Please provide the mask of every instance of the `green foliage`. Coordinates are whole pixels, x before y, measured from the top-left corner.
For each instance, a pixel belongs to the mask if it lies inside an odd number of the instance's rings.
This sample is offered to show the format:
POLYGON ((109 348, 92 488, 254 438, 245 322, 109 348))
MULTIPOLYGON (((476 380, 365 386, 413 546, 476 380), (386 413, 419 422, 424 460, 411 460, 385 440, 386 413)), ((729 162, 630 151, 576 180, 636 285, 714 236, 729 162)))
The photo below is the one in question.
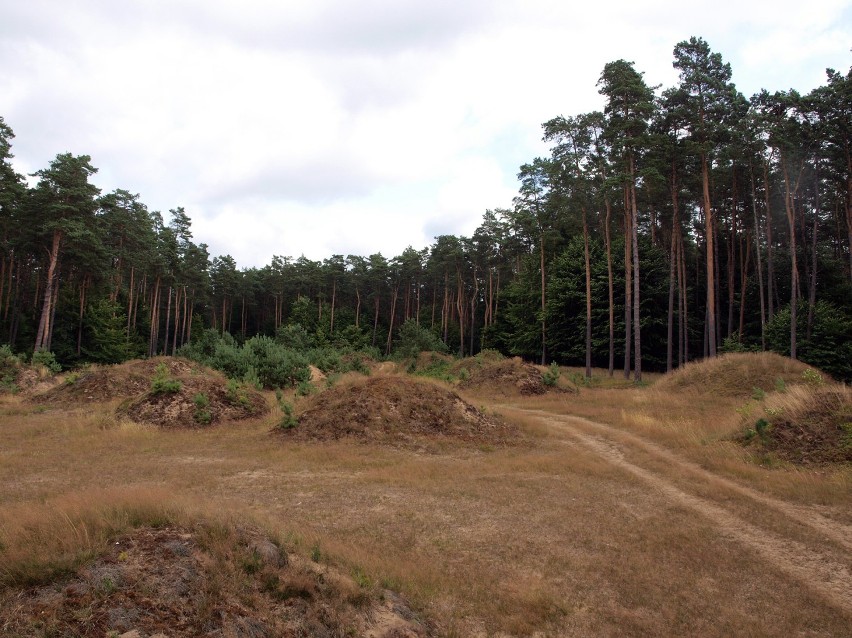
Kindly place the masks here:
POLYGON ((21 362, 19 358, 14 354, 9 346, 4 344, 0 348, 0 387, 11 392, 17 392, 18 388, 16 384, 19 367, 21 362))
POLYGON ((419 325, 415 320, 409 319, 402 324, 397 333, 397 338, 394 342, 392 352, 393 356, 398 360, 416 358, 420 352, 428 351, 444 353, 447 349, 446 345, 442 342, 438 335, 428 328, 419 325))
POLYGON ((296 395, 301 397, 308 396, 314 393, 315 389, 310 381, 301 381, 297 386, 296 391, 296 395))
POLYGON ((241 379, 252 385, 268 388, 283 387, 292 387, 303 381, 310 379, 308 361, 305 355, 282 345, 272 338, 260 335, 247 340, 242 346, 238 345, 229 333, 214 339, 209 330, 201 341, 182 347, 179 354, 219 370, 231 379, 241 379))
POLYGON ((775 381, 774 385, 777 392, 781 393, 786 392, 786 383, 783 378, 778 377, 775 381))
POLYGON ((277 426, 281 429, 290 429, 295 428, 298 424, 298 419, 295 417, 292 404, 286 401, 280 399, 279 404, 282 411, 282 417, 277 426))
POLYGON ((204 425, 209 424, 212 420, 212 414, 209 409, 210 401, 205 393, 198 393, 193 396, 193 401, 195 408, 193 416, 194 420, 199 423, 204 425))
POLYGON ((735 331, 731 336, 725 338, 719 348, 719 353, 734 353, 755 352, 759 351, 759 347, 756 345, 749 345, 742 342, 739 337, 739 333, 735 331))
POLYGON ((317 345, 315 337, 310 334, 300 323, 289 323, 279 327, 276 333, 275 341, 287 349, 303 352, 315 347, 317 345))
MULTIPOLYGON (((852 317, 831 303, 820 301, 815 303, 811 339, 806 339, 808 306, 806 301, 802 301, 797 308, 797 359, 826 372, 838 380, 852 382, 852 317)), ((772 321, 767 323, 765 333, 767 348, 785 356, 790 355, 790 330, 791 314, 789 305, 777 312, 772 321)))
POLYGON ((226 385, 225 397, 227 402, 233 405, 240 407, 247 408, 251 406, 251 402, 245 384, 235 379, 229 379, 226 385))
POLYGON ((765 398, 766 394, 764 390, 754 385, 752 392, 752 397, 754 400, 761 401, 765 398))
POLYGON ((807 369, 802 372, 801 377, 804 383, 808 385, 815 386, 820 386, 824 385, 824 380, 821 374, 813 369, 807 369))
POLYGON ((560 372, 559 367, 555 362, 550 365, 549 369, 542 373, 542 382, 547 386, 552 387, 556 386, 560 377, 560 372))
POLYGON ((117 303, 111 303, 107 297, 96 301, 89 305, 84 316, 84 325, 86 337, 82 350, 88 360, 96 363, 111 364, 119 363, 135 357, 141 355, 141 345, 138 338, 134 339, 129 339, 126 331, 127 321, 126 316, 117 303))
POLYGON ((151 383, 151 393, 155 395, 168 394, 173 394, 179 392, 182 387, 182 383, 177 379, 171 377, 168 368, 164 363, 160 363, 155 370, 155 374, 151 383))
POLYGON ((41 366, 47 368, 51 373, 55 374, 61 371, 62 367, 56 360, 56 358, 53 352, 45 351, 37 351, 32 354, 31 364, 34 366, 41 366))

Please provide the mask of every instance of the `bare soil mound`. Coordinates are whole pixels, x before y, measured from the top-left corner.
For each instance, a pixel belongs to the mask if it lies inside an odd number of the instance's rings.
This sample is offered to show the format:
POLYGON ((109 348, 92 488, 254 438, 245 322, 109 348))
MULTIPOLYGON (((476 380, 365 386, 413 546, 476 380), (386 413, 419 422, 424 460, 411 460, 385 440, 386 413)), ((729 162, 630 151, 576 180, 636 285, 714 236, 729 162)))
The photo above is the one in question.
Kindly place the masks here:
POLYGON ((757 420, 754 428, 749 428, 745 437, 746 442, 761 445, 784 459, 797 464, 852 463, 852 389, 842 385, 831 384, 818 386, 799 385, 767 398, 765 406, 766 418, 757 420))
POLYGON ((33 402, 52 404, 104 402, 115 399, 127 399, 117 408, 117 413, 138 422, 167 427, 198 427, 225 421, 244 419, 265 414, 270 409, 262 395, 248 387, 230 382, 221 373, 183 358, 157 357, 152 359, 132 361, 112 366, 97 366, 81 373, 72 373, 61 383, 31 398, 33 402), (161 380, 160 389, 154 388, 156 378, 161 380))
POLYGON ((306 408, 299 414, 297 426, 280 431, 287 437, 321 440, 352 438, 368 442, 399 444, 408 447, 420 447, 434 439, 451 439, 461 441, 497 444, 507 444, 518 440, 520 435, 515 427, 495 417, 483 414, 452 391, 427 381, 400 376, 384 376, 358 380, 333 387, 311 398, 306 408))
POLYGON ((802 374, 811 368, 804 363, 769 352, 763 353, 731 353, 722 355, 716 358, 689 363, 662 378, 655 386, 660 390, 682 392, 695 392, 732 397, 747 397, 753 394, 755 388, 759 388, 765 392, 773 391, 779 385, 785 385, 802 381, 802 374))
POLYGON ((147 638, 222 637, 256 638, 357 635, 390 638, 429 636, 428 627, 418 622, 406 603, 392 592, 360 587, 343 575, 296 557, 290 558, 260 532, 242 529, 236 535, 224 529, 142 528, 113 542, 107 552, 63 581, 31 588, 0 591, 0 627, 4 636, 58 636, 147 638))
POLYGON ((523 361, 518 357, 508 359, 469 359, 459 362, 457 374, 461 377, 460 387, 469 390, 484 390, 506 395, 521 395, 525 396, 545 394, 550 388, 544 384, 541 372, 534 366, 523 361), (463 374, 460 370, 467 370, 463 374))
POLYGON ((156 357, 150 359, 129 361, 121 364, 101 366, 94 366, 81 372, 73 372, 64 376, 66 381, 32 397, 33 401, 41 403, 83 403, 108 401, 113 399, 134 397, 150 390, 152 380, 159 365, 165 365, 170 375, 183 378, 189 375, 222 376, 212 370, 185 359, 168 357, 156 357))
POLYGON ((262 415, 270 410, 265 398, 252 388, 230 381, 219 375, 190 374, 170 377, 170 381, 174 383, 175 391, 156 391, 152 389, 139 396, 124 403, 117 410, 118 414, 125 416, 136 422, 147 423, 164 427, 201 427, 220 422, 246 419, 262 415))

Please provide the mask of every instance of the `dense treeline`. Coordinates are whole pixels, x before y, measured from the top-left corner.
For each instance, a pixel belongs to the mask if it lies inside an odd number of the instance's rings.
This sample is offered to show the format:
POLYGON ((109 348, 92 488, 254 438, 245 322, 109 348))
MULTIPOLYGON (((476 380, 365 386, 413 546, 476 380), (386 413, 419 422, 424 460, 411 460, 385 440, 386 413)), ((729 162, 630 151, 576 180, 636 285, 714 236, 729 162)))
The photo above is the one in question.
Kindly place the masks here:
POLYGON ((794 91, 762 92, 747 99, 731 83, 731 67, 700 38, 677 43, 673 56, 680 83, 670 88, 650 87, 631 62, 620 60, 605 65, 598 84, 605 105, 602 111, 555 118, 543 124, 544 139, 552 145, 550 157, 536 158, 521 167, 519 192, 511 209, 488 210, 473 237, 441 236, 423 251, 409 247, 399 257, 334 255, 322 261, 276 256, 263 268, 240 268, 229 255, 210 257, 207 245, 194 243, 189 215, 178 206, 165 219, 124 189, 103 195, 89 180, 96 171, 87 155, 59 154, 31 188, 10 166, 12 129, 0 117, 0 251, 0 337, 18 351, 52 351, 64 365, 82 361, 113 362, 136 356, 174 353, 206 327, 232 334, 239 344, 255 335, 309 334, 313 345, 338 344, 390 353, 399 327, 409 320, 433 331, 452 351, 468 355, 487 347, 545 362, 607 367, 640 380, 643 369, 665 370, 724 350, 771 349, 821 365, 842 378, 852 378, 852 169, 848 128, 852 106, 852 76, 828 69, 826 83, 804 96, 794 91))

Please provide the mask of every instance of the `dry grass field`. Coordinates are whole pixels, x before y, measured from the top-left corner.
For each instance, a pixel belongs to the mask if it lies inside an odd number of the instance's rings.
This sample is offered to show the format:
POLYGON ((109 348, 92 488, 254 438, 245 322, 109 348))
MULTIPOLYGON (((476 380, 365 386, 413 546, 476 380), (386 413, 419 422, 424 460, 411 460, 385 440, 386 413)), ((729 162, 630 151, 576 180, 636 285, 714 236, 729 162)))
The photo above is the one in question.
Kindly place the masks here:
MULTIPOLYGON (((162 429, 114 416, 118 400, 81 405, 39 404, 13 395, 0 398, 0 602, 9 609, 37 584, 65 578, 107 549, 113 539, 139 528, 189 529, 200 520, 208 527, 263 529, 298 560, 335 571, 372 597, 387 589, 401 595, 429 636, 852 636, 852 468, 848 463, 797 465, 732 439, 763 408, 749 394, 759 383, 750 378, 746 393, 702 392, 701 382, 674 386, 661 382, 635 388, 597 374, 592 384, 578 392, 510 397, 487 388, 461 395, 473 406, 518 426, 523 446, 464 441, 415 449, 353 440, 315 441, 270 433, 282 416, 277 408, 266 417, 196 429, 162 429)), ((12 635, 0 611, 0 635, 56 636, 44 622, 12 635)), ((404 629, 373 630, 363 635, 406 636, 404 629)))

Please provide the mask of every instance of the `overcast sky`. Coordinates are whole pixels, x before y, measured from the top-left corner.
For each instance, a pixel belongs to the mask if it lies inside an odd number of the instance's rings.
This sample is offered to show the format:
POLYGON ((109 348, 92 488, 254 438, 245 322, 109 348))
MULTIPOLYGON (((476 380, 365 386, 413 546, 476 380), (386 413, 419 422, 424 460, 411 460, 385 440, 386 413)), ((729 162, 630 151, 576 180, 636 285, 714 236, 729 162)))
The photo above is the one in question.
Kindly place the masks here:
POLYGON ((604 106, 595 84, 605 63, 621 58, 632 61, 650 85, 673 86, 677 78, 671 65, 673 45, 693 35, 702 37, 733 67, 734 81, 746 97, 763 88, 808 91, 824 82, 826 66, 845 72, 852 63, 852 2, 840 0, 591 1, 509 0, 242 0, 152 0, 145 2, 101 0, 0 0, 0 114, 17 134, 12 146, 17 170, 28 174, 47 166, 57 153, 89 154, 99 171, 93 180, 105 193, 119 187, 138 194, 151 211, 183 206, 192 219, 195 242, 208 243, 212 255, 230 253, 241 267, 265 265, 274 254, 319 260, 335 254, 399 254, 407 245, 423 249, 439 234, 472 234, 487 208, 508 207, 517 191, 518 166, 546 152, 539 124, 557 115, 573 115, 604 106))

